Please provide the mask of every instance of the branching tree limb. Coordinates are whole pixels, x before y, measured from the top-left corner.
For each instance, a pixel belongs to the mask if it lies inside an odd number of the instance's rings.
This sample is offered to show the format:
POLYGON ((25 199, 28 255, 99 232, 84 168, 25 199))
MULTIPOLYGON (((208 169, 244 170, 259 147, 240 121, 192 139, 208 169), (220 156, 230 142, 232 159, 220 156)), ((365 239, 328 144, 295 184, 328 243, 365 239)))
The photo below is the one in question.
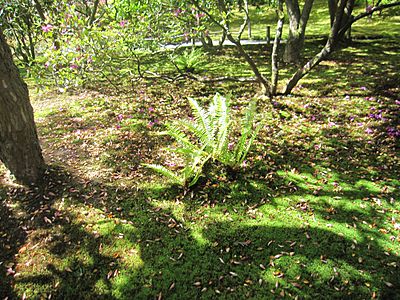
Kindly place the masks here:
MULTIPOLYGON (((367 12, 362 13, 353 18, 343 25, 339 32, 339 36, 343 36, 344 34, 352 25, 353 24, 361 19, 371 15, 375 12, 377 11, 381 11, 385 9, 397 6, 400 6, 400 1, 392 3, 390 3, 390 4, 378 5, 372 8, 367 12)), ((378 4, 382 1, 378 1, 378 3, 376 4, 378 4)))
MULTIPOLYGON (((210 13, 207 9, 205 9, 200 5, 198 0, 191 0, 191 3, 200 11, 207 15, 207 16, 211 21, 222 29, 225 33, 229 41, 233 43, 236 47, 241 56, 245 59, 248 64, 256 77, 261 86, 263 93, 271 97, 271 84, 265 76, 261 72, 253 59, 245 50, 240 41, 241 32, 239 31, 238 39, 234 37, 229 28, 225 22, 220 22, 212 15, 210 13)), ((244 25, 242 31, 243 31, 246 24, 244 21, 244 25)))
POLYGON ((299 80, 307 74, 322 61, 328 57, 335 49, 336 44, 345 33, 351 26, 352 24, 361 19, 370 15, 374 12, 382 10, 388 8, 400 5, 400 2, 382 5, 374 7, 368 12, 362 13, 355 17, 349 19, 343 26, 342 20, 344 13, 345 8, 347 4, 347 0, 339 0, 338 6, 332 26, 330 35, 323 49, 303 66, 290 78, 282 92, 285 95, 289 94, 297 84, 299 80))
POLYGON ((89 25, 92 26, 96 18, 96 14, 98 9, 99 1, 100 0, 95 0, 94 2, 89 21, 89 25))
MULTIPOLYGON (((244 11, 245 13, 245 17, 243 22, 239 30, 238 36, 237 39, 240 40, 243 33, 245 29, 247 24, 249 24, 250 20, 248 10, 245 9, 244 11)), ((249 7, 248 6, 247 0, 243 1, 245 2, 245 6, 249 7)))

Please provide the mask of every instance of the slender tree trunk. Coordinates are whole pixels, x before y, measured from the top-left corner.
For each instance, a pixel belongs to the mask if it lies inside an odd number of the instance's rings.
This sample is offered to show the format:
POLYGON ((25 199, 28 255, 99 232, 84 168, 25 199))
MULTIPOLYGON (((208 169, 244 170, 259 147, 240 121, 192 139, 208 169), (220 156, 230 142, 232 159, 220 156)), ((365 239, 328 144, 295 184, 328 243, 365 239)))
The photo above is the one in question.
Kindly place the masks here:
POLYGON ((0 31, 0 159, 5 165, 14 175, 19 182, 29 185, 37 182, 42 176, 45 165, 41 152, 35 125, 32 106, 30 106, 28 88, 20 76, 16 67, 13 62, 12 55, 1 30, 0 31))
POLYGON ((339 32, 341 28, 342 21, 345 7, 347 3, 347 0, 339 0, 339 1, 334 20, 329 37, 326 44, 322 50, 310 60, 302 67, 298 69, 296 73, 290 78, 284 89, 282 93, 286 95, 290 93, 297 84, 299 80, 307 74, 316 66, 323 60, 327 58, 333 51, 337 43, 340 36, 339 32))
POLYGON ((245 13, 247 14, 248 18, 247 27, 248 25, 248 38, 250 39, 252 38, 251 21, 250 17, 249 16, 249 8, 248 1, 246 1, 248 0, 244 1, 245 5, 245 13))
MULTIPOLYGON (((350 22, 351 22, 353 8, 354 6, 354 0, 349 0, 346 5, 344 11, 344 12, 341 23, 341 27, 350 22)), ((330 15, 331 23, 331 27, 332 27, 334 21, 338 3, 338 0, 328 0, 329 11, 330 15)), ((341 35, 341 42, 347 43, 351 41, 351 28, 348 28, 348 29, 345 35, 341 35)))
POLYGON ((276 95, 277 88, 279 75, 278 55, 278 51, 282 35, 282 32, 284 20, 283 5, 282 0, 278 0, 278 11, 277 9, 278 20, 277 24, 275 37, 271 56, 271 66, 272 70, 271 75, 271 88, 270 95, 272 96, 276 95))
POLYGON ((46 19, 43 8, 39 1, 40 0, 34 0, 34 5, 38 14, 40 17, 43 23, 46 19))
POLYGON ((330 17, 330 25, 332 28, 335 17, 336 11, 338 0, 328 0, 328 4, 330 17))
POLYGON ((202 44, 204 49, 208 49, 213 47, 213 43, 211 38, 207 35, 206 36, 203 32, 200 37, 200 40, 202 44))
POLYGON ((303 66, 297 70, 289 80, 286 85, 282 92, 282 94, 286 95, 290 93, 295 86, 297 85, 298 81, 306 75, 315 67, 322 61, 328 57, 336 48, 341 39, 346 33, 346 31, 350 28, 352 24, 365 17, 372 15, 374 12, 393 7, 400 6, 400 1, 388 4, 373 7, 370 11, 360 14, 353 18, 347 19, 346 23, 343 22, 343 17, 345 13, 345 9, 349 9, 349 4, 354 5, 354 0, 339 0, 338 4, 335 10, 335 15, 333 23, 332 23, 330 35, 323 49, 303 66))
MULTIPOLYGON (((218 0, 218 9, 221 14, 225 14, 226 17, 225 22, 225 26, 229 31, 230 25, 229 18, 227 9, 226 5, 225 0, 218 0)), ((227 32, 224 28, 221 37, 219 41, 219 49, 221 50, 225 41, 227 37, 227 32)), ((198 3, 197 4, 198 6, 198 3)))
POLYGON ((238 51, 244 58, 249 65, 253 72, 256 77, 257 80, 260 84, 262 89, 262 93, 266 94, 271 97, 270 90, 271 92, 271 86, 268 80, 261 72, 258 68, 253 58, 246 52, 241 43, 240 40, 235 39, 228 31, 227 36, 227 38, 235 45, 238 51))
POLYGON ((286 0, 286 4, 289 21, 289 34, 283 58, 285 62, 291 63, 295 63, 300 60, 301 54, 304 44, 306 26, 308 21, 313 4, 313 0, 306 0, 303 7, 301 14, 299 5, 298 0, 286 0))
POLYGON ((283 58, 285 62, 297 62, 300 56, 300 52, 297 49, 298 45, 300 41, 298 31, 300 19, 300 10, 298 0, 287 0, 285 1, 289 24, 289 33, 287 43, 285 49, 283 58))
MULTIPOLYGON (((351 22, 353 9, 354 7, 354 0, 349 0, 346 5, 343 16, 341 24, 341 28, 342 28, 347 24, 350 22, 351 22)), ((349 27, 346 31, 346 33, 341 37, 341 41, 347 44, 351 42, 351 27, 349 27)))
MULTIPOLYGON (((201 7, 198 0, 191 0, 191 3, 195 5, 196 8, 203 12, 209 17, 211 21, 222 29, 224 34, 228 40, 232 42, 236 47, 241 56, 244 58, 249 65, 261 87, 264 94, 271 97, 271 85, 268 79, 262 74, 253 58, 247 53, 240 41, 241 34, 242 34, 246 24, 247 24, 247 19, 242 25, 239 31, 237 38, 234 37, 230 31, 228 21, 223 24, 215 19, 209 12, 209 11, 201 7)), ((222 0, 218 1, 220 12, 226 12, 226 7, 220 7, 226 3, 222 0)), ((248 17, 246 14, 246 19, 248 17)))

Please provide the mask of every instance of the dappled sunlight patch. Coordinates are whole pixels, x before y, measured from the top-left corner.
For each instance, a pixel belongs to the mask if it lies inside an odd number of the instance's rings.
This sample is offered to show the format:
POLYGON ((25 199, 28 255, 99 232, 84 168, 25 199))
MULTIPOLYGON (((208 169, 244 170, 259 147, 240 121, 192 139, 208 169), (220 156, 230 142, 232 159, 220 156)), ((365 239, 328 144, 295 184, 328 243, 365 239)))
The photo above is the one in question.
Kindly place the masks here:
MULTIPOLYGON (((170 120, 191 118, 186 97, 197 97, 204 105, 217 90, 225 95, 232 92, 232 107, 237 116, 255 92, 256 86, 233 82, 200 83, 193 80, 169 83, 157 80, 133 82, 116 96, 91 92, 53 93, 34 94, 32 98, 46 161, 64 166, 74 174, 70 182, 63 177, 47 184, 42 196, 34 190, 23 197, 12 190, 18 186, 0 183, 0 202, 4 203, 2 219, 7 243, 0 243, 9 254, 0 265, 0 275, 16 283, 12 288, 21 299, 26 292, 27 298, 87 298, 148 299, 185 298, 189 299, 240 298, 381 298, 394 299, 399 290, 400 240, 399 188, 397 148, 398 134, 398 90, 396 45, 384 40, 361 40, 357 30, 354 45, 336 53, 302 81, 292 95, 273 99, 260 98, 258 106, 266 121, 245 163, 234 176, 227 176, 226 170, 220 166, 200 179, 197 186, 179 188, 145 170, 141 163, 158 162, 178 170, 183 161, 161 149, 171 144, 170 140, 158 134, 170 120), (44 205, 42 210, 24 211, 26 198, 44 205), (37 218, 38 224, 30 225, 37 218)), ((238 57, 235 48, 226 48, 210 54, 210 63, 203 75, 250 76, 250 70, 238 57)), ((312 16, 319 28, 310 28, 311 36, 329 23, 326 13, 327 7, 318 2, 312 16)), ((258 63, 263 64, 270 47, 247 48, 258 63)), ((306 44, 306 57, 319 48, 323 41, 319 39, 306 44)), ((285 65, 280 73, 284 79, 289 77, 294 68, 285 65)), ((261 35, 266 28, 258 26, 253 33, 261 35)), ((95 88, 110 91, 110 87, 99 84, 95 88)), ((159 69, 163 63, 155 62, 151 69, 159 69)), ((6 169, 0 165, 0 181, 6 169)), ((262 66, 262 70, 269 74, 269 66, 262 66)))
POLYGON ((118 277, 114 278, 112 281, 112 295, 118 299, 122 299, 126 298, 130 294, 136 294, 140 293, 143 295, 149 295, 151 292, 152 282, 151 280, 143 281, 140 278, 140 273, 134 270, 129 269, 125 269, 120 273, 118 277))
POLYGON ((207 238, 206 239, 202 233, 202 229, 198 228, 192 228, 191 232, 191 236, 197 244, 200 247, 204 247, 210 245, 211 243, 207 238))
POLYGON ((363 189, 369 191, 367 192, 376 193, 381 193, 383 188, 383 186, 380 186, 376 183, 371 181, 365 180, 362 179, 357 181, 354 186, 355 189, 363 189))

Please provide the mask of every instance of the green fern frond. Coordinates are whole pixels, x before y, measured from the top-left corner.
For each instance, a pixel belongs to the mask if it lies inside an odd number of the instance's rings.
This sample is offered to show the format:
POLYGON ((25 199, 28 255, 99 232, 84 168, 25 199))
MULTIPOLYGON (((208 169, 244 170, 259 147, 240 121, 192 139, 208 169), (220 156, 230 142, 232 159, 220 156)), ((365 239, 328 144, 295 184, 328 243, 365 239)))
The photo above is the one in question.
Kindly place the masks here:
POLYGON ((192 107, 192 109, 195 119, 197 123, 204 132, 206 132, 207 138, 208 138, 208 142, 211 143, 213 142, 213 136, 211 126, 208 115, 208 112, 207 112, 200 106, 196 100, 192 98, 188 98, 190 106, 192 107))
POLYGON ((204 166, 210 159, 217 161, 234 168, 240 167, 247 155, 263 124, 259 123, 255 129, 253 127, 256 115, 257 106, 255 101, 251 101, 241 121, 241 134, 232 152, 229 148, 229 136, 231 132, 231 126, 229 100, 217 93, 207 109, 202 108, 196 100, 189 98, 189 103, 192 109, 194 117, 194 121, 185 121, 179 120, 172 124, 167 124, 167 128, 166 133, 175 139, 179 145, 177 148, 168 150, 181 154, 184 159, 184 168, 177 173, 158 165, 145 165, 148 167, 169 178, 175 183, 192 186, 196 183, 203 172, 204 166))
POLYGON ((177 147, 179 148, 167 148, 165 149, 171 152, 178 153, 184 155, 186 157, 193 157, 197 155, 198 151, 197 150, 181 147, 177 147))
POLYGON ((207 112, 210 125, 211 133, 212 137, 214 138, 218 127, 216 126, 218 105, 218 99, 217 95, 220 95, 217 93, 213 98, 213 99, 208 108, 207 112))
POLYGON ((201 125, 200 127, 197 123, 190 121, 186 121, 181 120, 177 121, 177 123, 180 127, 185 129, 194 134, 197 139, 199 140, 200 144, 205 145, 211 144, 210 143, 207 133, 201 125))
POLYGON ((183 186, 184 185, 186 184, 186 178, 183 177, 178 175, 174 172, 161 165, 151 164, 142 164, 146 167, 153 170, 162 175, 168 178, 174 182, 175 183, 183 186))
POLYGON ((263 125, 263 124, 261 121, 253 131, 252 131, 250 139, 246 142, 244 149, 243 148, 240 152, 240 155, 237 162, 238 165, 242 164, 246 157, 254 141, 263 125))
POLYGON ((249 104, 244 117, 244 121, 242 124, 246 129, 251 130, 256 113, 257 108, 257 104, 255 100, 252 100, 249 104))
POLYGON ((174 57, 173 60, 175 64, 181 72, 185 72, 194 73, 198 72, 203 67, 207 64, 207 60, 206 59, 205 54, 201 48, 192 48, 190 51, 186 50, 180 54, 174 57))
POLYGON ((214 123, 214 128, 215 126, 217 132, 216 137, 216 143, 215 154, 219 156, 228 146, 229 141, 228 140, 228 133, 230 128, 231 122, 229 119, 230 114, 229 105, 229 100, 217 93, 214 97, 214 102, 216 107, 216 111, 214 123))
POLYGON ((256 113, 256 107, 257 109, 256 101, 252 100, 249 104, 241 123, 242 130, 241 135, 235 147, 234 152, 234 161, 232 162, 236 167, 240 165, 244 160, 251 146, 258 134, 258 133, 262 126, 261 122, 254 131, 253 125, 256 113))
POLYGON ((204 155, 202 156, 198 156, 194 159, 193 164, 191 168, 194 172, 193 173, 194 175, 192 180, 189 184, 189 186, 191 186, 195 184, 198 180, 201 175, 205 164, 211 157, 211 155, 206 156, 204 155))
POLYGON ((175 139, 178 143, 186 148, 196 150, 194 149, 198 149, 198 147, 192 143, 185 133, 180 130, 175 124, 166 124, 168 136, 169 135, 175 139))

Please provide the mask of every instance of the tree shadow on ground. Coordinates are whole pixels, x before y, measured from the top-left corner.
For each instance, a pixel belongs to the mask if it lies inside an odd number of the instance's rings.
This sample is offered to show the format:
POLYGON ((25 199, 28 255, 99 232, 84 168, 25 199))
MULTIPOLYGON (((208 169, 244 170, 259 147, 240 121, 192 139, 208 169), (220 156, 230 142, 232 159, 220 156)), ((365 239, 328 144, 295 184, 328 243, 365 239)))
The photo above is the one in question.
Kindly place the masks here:
MULTIPOLYGON (((395 237, 392 248, 387 241, 393 232, 387 229, 391 222, 386 215, 391 200, 399 197, 394 182, 386 192, 383 185, 371 189, 369 184, 379 180, 388 185, 398 179, 398 171, 392 161, 388 169, 379 169, 382 165, 375 152, 379 145, 351 138, 345 128, 325 129, 322 134, 331 148, 322 155, 297 141, 273 142, 271 146, 276 154, 268 159, 272 164, 265 167, 265 160, 246 171, 234 181, 207 180, 201 185, 187 192, 173 188, 151 188, 133 189, 113 183, 81 179, 60 168, 50 168, 43 185, 32 190, 4 188, 8 201, 17 207, 2 205, 0 209, 1 225, 0 261, 13 264, 9 271, 1 265, 1 297, 21 298, 25 289, 38 298, 69 299, 74 297, 90 299, 120 299, 183 298, 251 298, 316 298, 359 299, 379 297, 383 299, 393 299, 400 293, 398 268, 400 264, 395 237), (360 209, 348 208, 348 202, 359 202, 360 209), (330 169, 329 173, 321 173, 319 166, 330 169), (383 210, 379 201, 389 203, 383 210), (232 216, 237 222, 229 221, 232 216)), ((386 125, 377 129, 383 133, 386 125)))
MULTIPOLYGON (((89 299, 120 299, 179 298, 183 295, 189 298, 213 298, 222 295, 229 300, 248 297, 259 298, 323 297, 340 298, 344 295, 358 299, 369 297, 374 293, 384 299, 393 298, 399 291, 396 283, 400 281, 396 266, 400 264, 399 257, 380 245, 378 236, 364 222, 379 228, 386 224, 385 214, 377 214, 373 211, 346 211, 345 207, 334 214, 327 212, 325 197, 334 197, 334 193, 319 195, 321 201, 305 204, 294 199, 286 208, 293 211, 307 222, 311 213, 319 220, 329 217, 334 226, 342 226, 344 233, 357 217, 358 230, 353 230, 354 240, 331 230, 306 225, 302 228, 287 226, 275 226, 273 217, 267 225, 252 211, 249 215, 250 206, 258 201, 257 209, 264 215, 268 215, 268 206, 278 204, 262 200, 263 194, 249 182, 241 188, 231 190, 218 186, 206 187, 202 197, 200 189, 183 193, 175 188, 167 189, 145 189, 133 190, 99 182, 89 181, 72 176, 62 169, 53 169, 48 173, 43 186, 33 190, 18 189, 9 193, 11 200, 19 204, 18 210, 5 212, 12 222, 5 229, 13 247, 6 255, 14 260, 16 273, 21 273, 13 278, 18 286, 17 291, 10 287, 3 293, 10 297, 23 294, 21 287, 36 291, 36 296, 57 299, 77 297, 89 299), (243 220, 241 224, 228 221, 229 214, 235 214, 243 220), (37 270, 31 273, 19 264, 30 262, 37 270), (184 212, 176 212, 173 204, 178 201, 185 206, 184 212), (34 236, 14 232, 27 226, 34 236), (92 209, 102 216, 100 220, 92 220, 92 209), (23 244, 25 249, 16 260, 14 256, 23 244), (60 208, 64 197, 68 207, 60 208), (160 205, 160 200, 167 201, 167 206, 160 205), (40 251, 31 248, 38 243, 40 251), (47 262, 40 261, 39 257, 46 257, 47 262)), ((311 192, 297 182, 295 190, 280 191, 283 197, 305 196, 311 192)), ((361 191, 353 190, 354 196, 359 199, 366 195, 361 191)), ((281 188, 288 182, 281 180, 281 188)))
POLYGON ((15 255, 17 255, 18 251, 25 241, 27 235, 26 230, 22 228, 24 227, 14 215, 8 206, 10 204, 1 198, 0 211, 0 251, 1 255, 0 262, 0 296, 3 300, 7 296, 11 298, 16 297, 12 289, 14 269, 15 259, 15 255))
MULTIPOLYGON (((1 261, 10 266, 5 276, 3 267, 1 275, 2 281, 0 296, 10 299, 19 299, 25 292, 20 288, 15 291, 15 285, 27 283, 26 290, 32 292, 31 297, 44 298, 71 299, 71 297, 87 298, 85 292, 92 299, 99 299, 106 298, 110 295, 97 294, 92 288, 100 279, 107 278, 106 268, 117 268, 116 258, 100 254, 101 245, 95 234, 88 233, 81 225, 82 225, 69 210, 63 208, 64 197, 70 197, 75 200, 85 196, 86 187, 82 181, 76 182, 69 173, 57 167, 49 167, 41 185, 30 188, 10 188, 6 186, 1 187, 2 191, 8 191, 8 201, 13 204, 13 208, 9 209, 3 204, 0 210, 2 223, 1 256, 1 261), (98 265, 107 267, 99 269, 98 265)), ((104 285, 109 285, 106 279, 104 285)))
MULTIPOLYGON (((359 228, 353 239, 326 229, 311 227, 298 228, 287 226, 260 225, 250 216, 243 215, 243 224, 226 221, 207 220, 207 213, 195 205, 188 203, 186 222, 182 221, 169 209, 164 209, 156 205, 148 209, 146 215, 146 226, 137 228, 139 237, 145 238, 154 237, 141 245, 142 266, 134 271, 128 270, 124 277, 115 282, 114 289, 119 298, 126 299, 133 295, 142 298, 156 297, 177 298, 182 295, 192 298, 212 298, 222 294, 225 298, 232 299, 251 297, 258 298, 283 297, 318 297, 341 298, 345 295, 357 299, 371 296, 374 292, 384 299, 391 299, 398 291, 398 287, 392 287, 400 279, 396 267, 400 261, 398 256, 384 254, 388 251, 377 242, 378 238, 367 226, 359 228), (193 228, 187 224, 197 221, 207 224, 202 228, 193 228), (144 278, 148 278, 151 283, 143 289, 144 278), (369 289, 373 281, 374 287, 369 289)), ((331 222, 346 229, 345 223, 350 223, 356 218, 362 222, 375 222, 376 226, 382 226, 386 221, 385 216, 368 212, 346 211, 344 209, 331 218, 331 222)), ((240 205, 233 197, 226 204, 214 203, 214 214, 220 212, 222 218, 226 211, 217 209, 221 206, 237 210, 240 215, 240 205)), ((322 205, 315 204, 313 211, 318 219, 328 215, 322 205)), ((299 213, 306 215, 310 212, 298 209, 299 213)), ((267 208, 262 212, 269 213, 267 208)))

